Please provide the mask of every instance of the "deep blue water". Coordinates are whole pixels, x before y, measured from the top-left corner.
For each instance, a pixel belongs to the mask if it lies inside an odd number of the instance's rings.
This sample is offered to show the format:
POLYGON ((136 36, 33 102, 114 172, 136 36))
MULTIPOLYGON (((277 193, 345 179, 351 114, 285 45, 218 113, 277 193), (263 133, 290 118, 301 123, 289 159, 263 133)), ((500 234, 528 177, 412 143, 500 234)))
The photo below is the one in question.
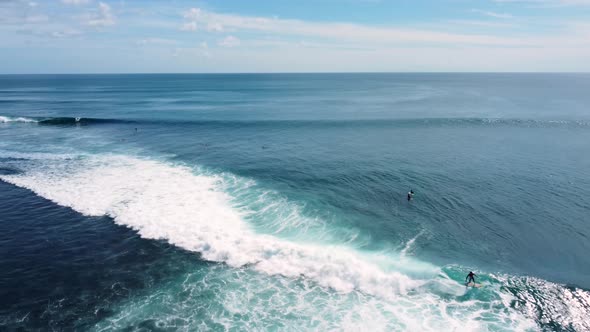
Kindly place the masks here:
POLYGON ((153 330, 331 330, 587 330, 590 311, 590 99, 590 74, 255 74, 249 75, 53 75, 0 76, 0 326, 10 329, 153 330), (483 288, 467 290, 462 282, 469 270, 474 270, 483 288), (411 188, 416 194, 410 203, 405 196, 411 188))

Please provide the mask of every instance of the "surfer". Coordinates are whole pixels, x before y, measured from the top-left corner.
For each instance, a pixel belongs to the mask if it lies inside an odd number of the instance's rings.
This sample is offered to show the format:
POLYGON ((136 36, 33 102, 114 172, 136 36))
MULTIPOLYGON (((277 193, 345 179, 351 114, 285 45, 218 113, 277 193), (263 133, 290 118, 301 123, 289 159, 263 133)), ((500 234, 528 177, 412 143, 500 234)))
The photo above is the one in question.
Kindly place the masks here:
POLYGON ((413 190, 410 190, 407 195, 407 199, 408 201, 412 200, 414 194, 413 190))
POLYGON ((475 284, 475 280, 474 277, 476 276, 471 270, 468 275, 466 277, 466 285, 467 285, 472 282, 475 284))

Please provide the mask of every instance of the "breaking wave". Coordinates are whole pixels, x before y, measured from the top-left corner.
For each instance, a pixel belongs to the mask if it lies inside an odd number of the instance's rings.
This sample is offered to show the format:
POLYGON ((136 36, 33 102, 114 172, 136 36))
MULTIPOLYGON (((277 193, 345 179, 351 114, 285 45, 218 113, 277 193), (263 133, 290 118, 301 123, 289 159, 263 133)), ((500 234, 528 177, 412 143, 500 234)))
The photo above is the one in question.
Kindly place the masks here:
POLYGON ((578 120, 551 120, 504 118, 418 118, 382 119, 352 120, 244 120, 240 121, 230 120, 184 120, 132 119, 97 118, 79 117, 20 117, 0 116, 0 123, 18 122, 23 123, 36 123, 42 125, 69 126, 78 126, 102 124, 137 124, 172 123, 198 127, 204 126, 238 128, 243 127, 321 127, 361 127, 365 126, 372 127, 463 127, 467 126, 500 127, 547 128, 561 127, 570 128, 590 128, 590 121, 578 120))
MULTIPOLYGON (((250 201, 256 182, 226 174, 216 174, 197 167, 123 155, 74 155, 57 158, 20 154, 0 153, 5 169, 18 169, 18 172, 0 172, 0 180, 28 189, 45 198, 89 216, 110 216, 116 223, 135 229, 143 238, 164 240, 186 250, 198 253, 203 260, 222 263, 232 268, 246 269, 247 275, 237 274, 235 282, 245 284, 230 295, 219 292, 219 301, 239 311, 240 302, 270 287, 280 292, 270 298, 260 295, 256 310, 248 310, 252 313, 263 313, 265 308, 282 301, 297 305, 297 298, 320 303, 302 311, 310 315, 319 312, 338 321, 338 325, 316 325, 327 329, 343 326, 358 328, 373 318, 381 328, 435 330, 535 330, 543 321, 535 323, 537 312, 523 309, 521 303, 530 303, 526 291, 514 292, 504 286, 510 282, 483 276, 484 288, 476 295, 460 283, 463 269, 440 268, 405 256, 420 233, 409 240, 401 254, 365 251, 351 247, 345 240, 340 244, 322 242, 322 235, 315 241, 302 242, 281 235, 284 229, 301 227, 312 233, 325 227, 321 222, 301 215, 292 202, 271 200, 261 205, 260 200, 250 201), (259 231, 250 218, 272 219, 267 214, 277 210, 289 211, 288 215, 274 215, 275 221, 262 224, 273 229, 266 233, 259 231), (351 310, 357 312, 356 316, 346 315, 351 310)), ((583 318, 577 317, 583 308, 561 318, 560 323, 576 322, 576 327, 584 327, 583 318)), ((131 312, 138 303, 149 303, 154 306, 163 301, 156 296, 128 304, 131 312)), ((191 298, 176 303, 167 297, 167 306, 190 305, 191 298)), ((563 286, 543 282, 553 288, 562 290, 563 286)), ((560 316, 564 311, 558 310, 547 315, 560 316)), ((581 296, 588 296, 586 291, 579 290, 581 296)), ((202 287, 196 284, 187 287, 202 287)))
POLYGON ((76 125, 87 125, 102 124, 125 123, 130 123, 134 122, 129 120, 109 119, 94 118, 76 117, 18 117, 0 116, 0 123, 33 123, 41 125, 69 126, 76 125))

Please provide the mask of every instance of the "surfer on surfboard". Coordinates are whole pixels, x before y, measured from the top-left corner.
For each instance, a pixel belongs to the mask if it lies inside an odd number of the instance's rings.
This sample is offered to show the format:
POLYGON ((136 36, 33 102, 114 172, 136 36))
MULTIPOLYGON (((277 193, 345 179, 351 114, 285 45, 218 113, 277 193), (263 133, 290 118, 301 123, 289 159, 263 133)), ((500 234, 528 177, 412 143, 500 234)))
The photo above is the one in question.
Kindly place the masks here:
POLYGON ((468 275, 467 274, 465 281, 466 279, 466 285, 469 285, 469 283, 473 282, 474 285, 475 283, 475 279, 474 279, 476 275, 471 271, 470 271, 468 275))

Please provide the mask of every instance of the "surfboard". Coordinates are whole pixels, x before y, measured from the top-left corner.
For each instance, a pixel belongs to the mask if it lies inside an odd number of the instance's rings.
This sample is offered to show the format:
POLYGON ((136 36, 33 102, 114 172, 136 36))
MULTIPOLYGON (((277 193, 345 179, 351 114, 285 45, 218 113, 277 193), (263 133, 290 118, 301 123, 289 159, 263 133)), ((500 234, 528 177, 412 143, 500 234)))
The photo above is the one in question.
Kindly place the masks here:
POLYGON ((466 284, 467 287, 478 288, 482 287, 482 285, 478 283, 470 282, 466 284))

